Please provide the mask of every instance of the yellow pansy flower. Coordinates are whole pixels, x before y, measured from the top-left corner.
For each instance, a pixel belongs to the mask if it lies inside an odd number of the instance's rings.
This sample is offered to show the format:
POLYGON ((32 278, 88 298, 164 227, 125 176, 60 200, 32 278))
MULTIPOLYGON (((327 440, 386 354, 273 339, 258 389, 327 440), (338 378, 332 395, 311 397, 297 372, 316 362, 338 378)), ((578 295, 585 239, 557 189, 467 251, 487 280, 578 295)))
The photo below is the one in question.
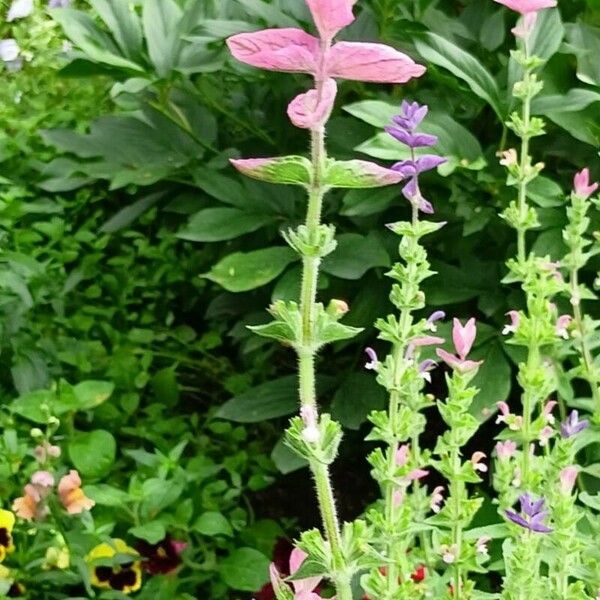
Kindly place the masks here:
POLYGON ((91 582, 95 586, 100 588, 117 590, 126 594, 139 590, 142 582, 142 573, 140 560, 136 560, 138 555, 135 550, 127 546, 122 539, 113 539, 111 544, 103 543, 93 548, 87 556, 86 561, 89 565, 91 582), (132 561, 112 565, 100 564, 94 564, 103 559, 110 559, 118 555, 131 555, 132 561))
POLYGON ((15 517, 13 513, 4 509, 0 509, 0 563, 5 559, 7 555, 14 551, 12 532, 15 522, 15 517))

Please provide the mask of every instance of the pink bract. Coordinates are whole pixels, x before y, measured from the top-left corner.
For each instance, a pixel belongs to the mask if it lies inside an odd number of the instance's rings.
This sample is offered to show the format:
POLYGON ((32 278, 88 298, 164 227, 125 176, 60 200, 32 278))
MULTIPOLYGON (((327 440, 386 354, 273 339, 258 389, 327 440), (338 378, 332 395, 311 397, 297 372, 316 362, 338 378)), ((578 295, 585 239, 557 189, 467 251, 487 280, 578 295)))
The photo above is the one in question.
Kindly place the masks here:
POLYGON ((292 123, 297 127, 307 129, 321 126, 328 120, 332 110, 337 92, 337 85, 334 79, 328 79, 324 84, 321 91, 314 89, 299 95, 289 104, 287 112, 292 123))
POLYGON ((543 9, 557 7, 557 0, 494 0, 494 1, 503 5, 514 11, 518 12, 522 14, 526 14, 539 11, 543 9))
POLYGON ((331 40, 339 31, 352 23, 355 19, 352 10, 356 0, 305 0, 311 12, 312 17, 322 39, 327 40, 331 40))
POLYGON ((598 183, 590 183, 590 172, 588 168, 586 168, 576 174, 574 178, 574 190, 576 195, 586 199, 596 192, 598 188, 598 183))

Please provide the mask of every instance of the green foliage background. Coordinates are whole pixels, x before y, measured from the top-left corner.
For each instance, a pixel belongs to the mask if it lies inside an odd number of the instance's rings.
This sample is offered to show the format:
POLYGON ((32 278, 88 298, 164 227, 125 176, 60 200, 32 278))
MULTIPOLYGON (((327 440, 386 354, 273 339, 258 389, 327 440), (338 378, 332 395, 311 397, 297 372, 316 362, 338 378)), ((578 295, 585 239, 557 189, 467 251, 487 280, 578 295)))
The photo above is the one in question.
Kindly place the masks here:
MULTIPOLYGON (((307 10, 299 0, 137 0, 92 0, 48 13, 40 1, 29 20, 0 25, 1 36, 17 38, 26 58, 22 72, 3 71, 0 89, 0 382, 2 447, 0 497, 14 498, 24 481, 19 467, 27 452, 28 430, 37 418, 28 408, 42 395, 58 410, 63 396, 83 381, 109 392, 101 406, 68 405, 61 428, 71 461, 80 471, 98 505, 96 519, 124 536, 158 540, 167 531, 191 541, 187 572, 177 581, 147 584, 140 598, 240 597, 261 587, 275 538, 295 533, 294 514, 282 515, 277 494, 266 491, 276 479, 303 466, 278 442, 282 419, 296 410, 293 354, 253 335, 246 327, 267 322, 266 306, 273 300, 297 297, 300 268, 278 233, 303 219, 304 199, 300 191, 245 180, 230 168, 229 158, 306 153, 306 134, 290 125, 285 114, 287 102, 310 83, 304 78, 249 69, 230 59, 223 44, 227 35, 266 26, 310 26, 307 10), (167 482, 171 495, 157 499, 157 490, 167 482), (127 516, 132 505, 143 512, 142 520, 127 516)), ((519 306, 521 298, 500 285, 506 259, 514 253, 512 233, 498 215, 511 199, 496 152, 513 144, 503 123, 509 112, 516 65, 508 59, 514 16, 490 0, 365 0, 358 3, 359 18, 344 34, 351 40, 380 40, 399 48, 429 67, 420 81, 393 89, 358 83, 343 83, 326 142, 337 159, 370 156, 385 164, 404 158, 401 146, 381 132, 404 97, 430 105, 429 130, 440 137, 438 151, 450 160, 422 184, 445 226, 429 247, 436 272, 426 291, 430 306, 457 316, 476 316, 482 323, 474 357, 486 359, 475 384, 482 390, 474 405, 475 415, 485 421, 498 401, 510 398, 516 352, 504 345, 500 334, 507 310, 519 306)), ((361 336, 328 349, 320 365, 323 401, 349 431, 344 454, 362 462, 359 431, 367 412, 385 402, 378 387, 362 370, 364 345, 375 343, 372 322, 389 311, 387 269, 396 255, 395 240, 383 226, 409 212, 398 190, 335 192, 328 197, 325 219, 338 227, 339 247, 323 264, 321 299, 344 298, 351 307, 346 324, 366 328, 361 336)), ((600 2, 567 0, 541 18, 534 51, 548 61, 542 75, 547 85, 533 108, 548 119, 548 134, 534 144, 533 153, 547 165, 543 176, 531 186, 530 198, 539 208, 542 226, 535 234, 535 249, 552 257, 561 254, 565 196, 574 172, 588 165, 600 177, 600 2)), ((351 511, 361 510, 367 498, 353 498, 351 511)), ((40 581, 37 598, 43 598, 51 582, 40 581)), ((566 378, 562 385, 568 397, 577 395, 566 378)), ((342 487, 341 496, 358 493, 342 487)))

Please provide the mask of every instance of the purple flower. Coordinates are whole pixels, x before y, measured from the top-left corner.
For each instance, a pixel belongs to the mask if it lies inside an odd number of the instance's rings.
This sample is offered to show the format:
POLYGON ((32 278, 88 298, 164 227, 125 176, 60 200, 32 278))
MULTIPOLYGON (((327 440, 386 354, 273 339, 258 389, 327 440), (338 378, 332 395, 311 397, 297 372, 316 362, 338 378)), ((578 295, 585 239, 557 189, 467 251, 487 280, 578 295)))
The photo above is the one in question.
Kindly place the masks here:
POLYGON ((438 363, 431 359, 426 359, 419 364, 418 371, 422 378, 430 383, 431 383, 431 371, 436 368, 438 363))
POLYGON ((48 8, 52 9, 59 8, 67 8, 71 5, 71 0, 49 0, 48 3, 48 8))
POLYGON ((560 429, 562 437, 566 439, 572 437, 589 427, 589 421, 585 420, 579 421, 578 411, 574 409, 563 423, 561 423, 560 429))
POLYGON ((404 100, 401 105, 401 109, 402 113, 399 115, 392 118, 393 122, 402 128, 408 130, 414 130, 424 119, 428 112, 428 107, 425 105, 420 105, 416 102, 409 103, 408 101, 404 100))
POLYGON ((520 514, 510 510, 505 511, 506 516, 514 523, 528 530, 539 533, 549 533, 553 530, 543 523, 548 515, 548 511, 543 510, 545 502, 543 498, 534 501, 527 492, 519 498, 521 509, 520 514))
POLYGON ((375 351, 372 348, 368 347, 364 350, 370 360, 365 365, 366 370, 377 370, 379 363, 378 357, 375 351))
POLYGON ((385 131, 402 143, 411 148, 428 147, 436 145, 438 141, 437 137, 433 135, 421 133, 414 133, 398 127, 390 126, 386 126, 385 131))
POLYGON ((426 323, 426 329, 435 333, 437 329, 436 322, 445 319, 446 315, 444 311, 439 310, 434 312, 427 318, 426 323))

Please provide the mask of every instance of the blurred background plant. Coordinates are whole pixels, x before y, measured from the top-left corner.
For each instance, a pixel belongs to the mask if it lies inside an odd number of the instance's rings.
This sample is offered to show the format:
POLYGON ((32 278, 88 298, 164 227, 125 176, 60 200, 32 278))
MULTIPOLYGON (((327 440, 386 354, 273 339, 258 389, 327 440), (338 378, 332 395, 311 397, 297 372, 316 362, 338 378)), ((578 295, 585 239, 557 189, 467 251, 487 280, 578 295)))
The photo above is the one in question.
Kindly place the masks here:
MULTIPOLYGON (((157 478, 180 493, 152 519, 150 543, 162 532, 191 543, 182 558, 189 566, 173 593, 204 594, 211 598, 240 597, 263 586, 274 541, 318 520, 299 492, 306 476, 295 473, 303 465, 277 440, 278 422, 297 408, 289 354, 252 335, 245 326, 266 323, 268 301, 296 297, 299 266, 280 241, 279 229, 298 224, 304 212, 301 192, 245 180, 229 167, 229 157, 306 153, 305 136, 290 129, 284 109, 301 85, 292 77, 246 68, 228 59, 223 40, 231 34, 267 26, 309 26, 305 4, 294 0, 95 0, 60 3, 68 8, 49 9, 45 0, 35 0, 32 14, 0 25, 0 40, 14 40, 20 49, 16 65, 2 54, 0 158, 0 383, 4 437, 2 498, 6 509, 27 480, 14 449, 26 447, 33 420, 17 408, 33 394, 54 394, 68 383, 102 382, 112 390, 104 403, 63 420, 57 433, 66 442, 65 466, 77 466, 97 505, 93 512, 134 546, 128 512, 140 499, 138 490, 157 478), (85 441, 87 449, 111 450, 105 472, 89 474, 75 462, 85 441)), ((424 182, 446 227, 428 245, 436 277, 425 285, 429 306, 459 316, 477 316, 479 334, 472 358, 486 360, 473 384, 482 389, 471 410, 482 421, 492 416, 497 401, 511 399, 518 352, 500 339, 506 311, 523 303, 518 291, 507 296, 500 284, 506 259, 514 254, 513 234, 498 215, 511 199, 496 153, 515 144, 503 125, 511 107, 511 83, 518 79, 517 65, 506 59, 514 18, 499 5, 479 0, 364 0, 358 4, 358 19, 344 34, 351 40, 379 40, 398 47, 430 68, 423 79, 400 90, 345 82, 329 129, 328 144, 339 159, 355 157, 355 150, 386 163, 406 158, 400 145, 380 132, 404 97, 430 105, 429 132, 440 137, 439 152, 450 159, 424 182)), ((382 226, 408 214, 399 190, 332 192, 325 216, 338 227, 340 246, 323 264, 322 299, 344 298, 352 308, 345 322, 367 329, 359 338, 330 347, 321 366, 321 396, 348 430, 335 476, 339 490, 355 490, 342 500, 342 516, 355 517, 376 496, 359 441, 366 435, 365 416, 385 403, 383 393, 363 370, 363 347, 372 342, 374 318, 391 311, 385 274, 397 252, 395 237, 382 226)), ((537 253, 562 256, 566 198, 573 172, 588 164, 598 180, 600 96, 600 5, 598 0, 572 0, 542 16, 535 37, 535 53, 548 60, 541 75, 546 84, 534 107, 548 122, 548 133, 534 153, 543 157, 547 169, 528 191, 542 221, 531 240, 537 253)), ((590 493, 599 490, 593 454, 585 477, 590 493)), ((485 424, 473 445, 491 450, 491 429, 485 424)), ((594 258, 580 276, 590 284, 600 266, 594 258)), ((561 383, 564 395, 577 395, 566 375, 561 383)))

